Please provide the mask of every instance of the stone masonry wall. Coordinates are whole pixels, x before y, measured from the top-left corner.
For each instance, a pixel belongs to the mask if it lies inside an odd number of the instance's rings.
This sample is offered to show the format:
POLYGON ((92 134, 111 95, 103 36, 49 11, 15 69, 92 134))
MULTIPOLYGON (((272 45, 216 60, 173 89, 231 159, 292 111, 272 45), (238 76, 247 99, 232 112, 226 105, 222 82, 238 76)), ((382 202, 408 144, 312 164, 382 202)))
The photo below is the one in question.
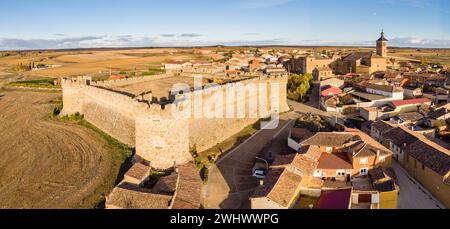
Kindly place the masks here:
MULTIPOLYGON (((131 97, 98 87, 106 87, 111 85, 137 83, 147 79, 120 80, 113 82, 107 82, 93 83, 89 77, 81 77, 74 79, 62 79, 64 105, 63 114, 70 114, 79 112, 85 115, 85 119, 113 137, 128 145, 136 147, 136 154, 150 163, 153 168, 162 169, 168 169, 177 164, 183 164, 192 160, 189 150, 194 144, 200 152, 205 150, 237 133, 247 126, 255 123, 258 119, 253 117, 235 118, 204 118, 194 119, 194 115, 188 119, 172 117, 171 109, 183 106, 179 103, 169 104, 163 109, 158 105, 149 105, 138 101, 131 97)), ((279 112, 287 111, 286 91, 287 77, 262 77, 240 82, 243 86, 251 82, 257 83, 264 82, 267 86, 269 95, 274 94, 270 90, 270 85, 275 82, 280 84, 279 98, 280 108, 279 112)), ((246 103, 252 99, 258 99, 258 95, 241 95, 238 99, 246 103)), ((219 89, 224 91, 228 87, 234 87, 238 84, 219 85, 219 89)), ((203 95, 204 101, 211 96, 203 95)), ((224 99, 224 106, 228 101, 224 99)), ((238 106, 235 100, 233 105, 238 106)))

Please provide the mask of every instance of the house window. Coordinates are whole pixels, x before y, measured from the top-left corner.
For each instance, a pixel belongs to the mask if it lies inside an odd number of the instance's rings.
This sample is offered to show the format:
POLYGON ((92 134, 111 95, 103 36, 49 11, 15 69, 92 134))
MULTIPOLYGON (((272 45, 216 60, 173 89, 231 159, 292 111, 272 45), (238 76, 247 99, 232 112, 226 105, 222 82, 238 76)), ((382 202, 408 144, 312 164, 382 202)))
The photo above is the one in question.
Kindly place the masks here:
POLYGON ((368 168, 363 168, 361 169, 360 170, 360 174, 363 175, 367 175, 368 173, 368 168))
POLYGON ((360 164, 363 165, 368 164, 368 158, 361 158, 360 160, 360 164))
POLYGON ((346 174, 345 170, 337 170, 336 175, 339 176, 346 176, 346 174))
POLYGON ((379 162, 385 162, 386 160, 386 156, 380 156, 379 158, 379 162))
POLYGON ((322 171, 320 170, 316 170, 314 173, 314 177, 318 177, 321 178, 322 176, 322 171))

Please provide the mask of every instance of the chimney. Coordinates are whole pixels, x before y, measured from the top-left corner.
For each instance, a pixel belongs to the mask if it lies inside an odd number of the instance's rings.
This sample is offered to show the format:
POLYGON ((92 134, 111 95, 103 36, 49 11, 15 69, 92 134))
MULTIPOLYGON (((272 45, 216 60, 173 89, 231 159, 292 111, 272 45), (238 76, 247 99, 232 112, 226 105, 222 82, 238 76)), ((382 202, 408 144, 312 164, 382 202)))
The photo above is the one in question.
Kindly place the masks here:
POLYGON ((261 179, 260 182, 260 186, 264 186, 264 180, 261 179))
POLYGON ((377 150, 377 157, 380 157, 380 150, 377 150))

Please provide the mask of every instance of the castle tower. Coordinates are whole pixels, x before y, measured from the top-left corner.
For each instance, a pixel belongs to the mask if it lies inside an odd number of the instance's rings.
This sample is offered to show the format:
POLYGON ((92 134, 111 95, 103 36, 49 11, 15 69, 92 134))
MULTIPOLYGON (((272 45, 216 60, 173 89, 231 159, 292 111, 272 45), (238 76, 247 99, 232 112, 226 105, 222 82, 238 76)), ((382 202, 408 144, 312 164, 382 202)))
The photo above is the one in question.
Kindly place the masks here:
POLYGON ((385 37, 384 35, 384 31, 382 29, 381 36, 377 41, 376 54, 383 57, 387 57, 387 53, 388 41, 385 37))

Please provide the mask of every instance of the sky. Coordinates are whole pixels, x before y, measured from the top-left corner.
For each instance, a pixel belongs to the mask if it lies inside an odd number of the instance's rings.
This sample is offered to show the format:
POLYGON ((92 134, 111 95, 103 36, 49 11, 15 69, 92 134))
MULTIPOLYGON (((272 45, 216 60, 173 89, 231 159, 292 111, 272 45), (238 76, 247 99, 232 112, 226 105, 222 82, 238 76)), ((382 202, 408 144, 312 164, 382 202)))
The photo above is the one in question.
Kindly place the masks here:
POLYGON ((373 46, 383 28, 391 46, 410 47, 433 47, 450 48, 450 0, 372 0, 368 1, 354 0, 39 0, 0 0, 0 50, 25 49, 49 49, 111 47, 139 47, 229 45, 350 45, 373 46))

